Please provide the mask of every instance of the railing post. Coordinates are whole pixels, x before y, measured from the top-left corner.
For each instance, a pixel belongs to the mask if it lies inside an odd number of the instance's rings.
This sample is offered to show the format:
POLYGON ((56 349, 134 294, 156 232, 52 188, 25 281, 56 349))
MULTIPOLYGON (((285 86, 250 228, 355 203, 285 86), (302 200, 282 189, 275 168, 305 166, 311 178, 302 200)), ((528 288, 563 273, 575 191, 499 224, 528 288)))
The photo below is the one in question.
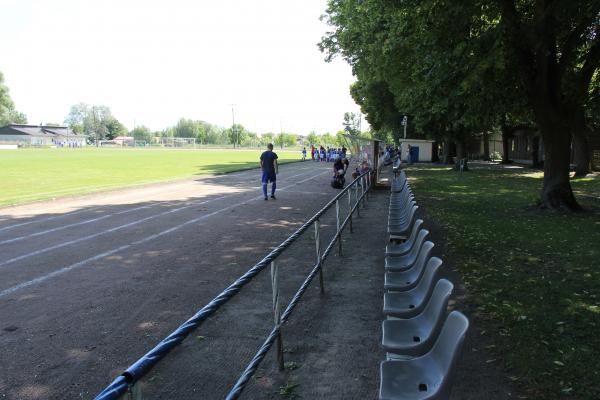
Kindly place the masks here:
POLYGON ((353 214, 352 209, 351 192, 351 188, 349 188, 347 192, 348 194, 348 205, 349 219, 350 229, 350 233, 353 233, 353 227, 352 216, 353 214))
MULTIPOLYGON (((277 327, 281 322, 281 311, 279 305, 279 270, 276 261, 271 261, 271 277, 273 300, 274 323, 277 327)), ((284 370, 283 347, 281 328, 280 329, 277 336, 277 347, 276 356, 279 368, 280 371, 284 370)))
POLYGON ((319 270, 319 274, 320 288, 321 294, 324 294, 324 281, 323 276, 321 255, 320 244, 320 223, 317 219, 314 224, 315 226, 315 239, 316 253, 317 263, 319 270))
POLYGON ((361 179, 362 184, 361 187, 362 204, 364 209, 366 209, 366 200, 364 196, 364 194, 366 191, 366 180, 364 176, 361 179))
POLYGON ((337 199, 336 202, 336 224, 337 228, 338 244, 338 256, 342 256, 342 238, 340 228, 340 210, 339 199, 337 199))
POLYGON ((357 205, 356 209, 357 213, 357 217, 361 218, 360 217, 360 213, 359 200, 358 187, 359 181, 358 181, 355 186, 355 194, 356 200, 355 205, 357 205))

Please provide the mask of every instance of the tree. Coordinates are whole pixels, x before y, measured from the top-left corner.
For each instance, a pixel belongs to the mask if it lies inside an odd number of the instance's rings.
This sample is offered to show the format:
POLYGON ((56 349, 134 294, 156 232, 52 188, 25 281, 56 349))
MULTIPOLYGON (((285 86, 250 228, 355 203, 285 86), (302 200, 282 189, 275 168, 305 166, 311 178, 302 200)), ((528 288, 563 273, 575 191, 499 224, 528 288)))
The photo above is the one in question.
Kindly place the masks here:
POLYGON ((297 135, 289 133, 285 133, 283 132, 279 134, 277 134, 274 138, 274 143, 275 145, 281 147, 279 148, 287 147, 291 147, 296 146, 297 142, 297 135))
POLYGON ((120 122, 115 118, 106 120, 106 124, 107 134, 106 136, 109 141, 117 137, 127 136, 128 132, 127 128, 120 122))
POLYGON ((194 120, 190 119, 181 118, 177 123, 174 128, 174 133, 173 131, 175 137, 190 138, 196 138, 200 135, 201 131, 201 126, 199 122, 194 120))
POLYGON ((234 149, 238 145, 242 145, 247 141, 248 137, 248 131, 240 124, 234 124, 233 127, 226 130, 226 134, 228 138, 229 143, 234 145, 234 149))
POLYGON ((585 123, 585 107, 590 95, 590 86, 600 64, 600 33, 598 29, 600 6, 599 1, 573 2, 560 2, 545 0, 499 0, 503 34, 508 54, 513 57, 507 62, 520 77, 544 142, 544 178, 541 203, 544 208, 566 208, 572 210, 581 209, 572 192, 569 180, 570 145, 573 135, 580 144, 580 150, 586 151, 584 139, 585 123))
POLYGON ((95 141, 98 146, 100 140, 112 138, 121 134, 125 134, 126 130, 118 120, 112 115, 110 110, 107 106, 99 105, 90 105, 83 103, 73 105, 65 121, 75 133, 88 135, 89 138, 95 141))
POLYGON ((324 133, 326 134, 321 135, 320 141, 321 143, 319 144, 326 146, 331 146, 335 145, 336 141, 336 137, 329 133, 324 133))
POLYGON ((13 123, 20 124, 26 124, 27 120, 26 115, 22 113, 15 110, 14 104, 9 94, 9 89, 4 83, 4 76, 0 71, 0 126, 2 126, 13 123))
POLYGON ((311 131, 307 136, 306 141, 310 144, 316 145, 319 141, 319 136, 315 133, 317 132, 311 131))
POLYGON ((349 134, 353 135, 357 135, 360 131, 360 116, 352 112, 345 112, 343 119, 344 130, 349 134))
POLYGON ((351 93, 376 131, 388 128, 397 138, 396 127, 399 115, 409 115, 415 130, 445 143, 444 149, 456 148, 457 157, 463 156, 467 142, 473 133, 483 132, 501 124, 508 133, 520 119, 535 123, 541 134, 545 149, 544 181, 541 197, 541 207, 578 209, 569 181, 569 158, 571 137, 575 137, 575 146, 583 161, 577 164, 585 165, 586 152, 587 122, 586 109, 600 60, 600 38, 597 31, 600 4, 598 0, 564 4, 550 0, 468 0, 460 2, 440 2, 436 0, 406 0, 399 2, 380 0, 330 0, 325 18, 334 29, 323 38, 320 45, 328 60, 339 55, 349 62, 358 80, 352 88, 351 93))
POLYGON ((274 142, 274 134, 270 132, 266 133, 261 134, 261 144, 264 146, 268 145, 269 143, 273 144, 274 142))
POLYGON ((142 125, 143 126, 137 126, 130 132, 130 136, 133 136, 134 140, 144 141, 148 142, 148 143, 152 141, 153 134, 150 129, 142 125))

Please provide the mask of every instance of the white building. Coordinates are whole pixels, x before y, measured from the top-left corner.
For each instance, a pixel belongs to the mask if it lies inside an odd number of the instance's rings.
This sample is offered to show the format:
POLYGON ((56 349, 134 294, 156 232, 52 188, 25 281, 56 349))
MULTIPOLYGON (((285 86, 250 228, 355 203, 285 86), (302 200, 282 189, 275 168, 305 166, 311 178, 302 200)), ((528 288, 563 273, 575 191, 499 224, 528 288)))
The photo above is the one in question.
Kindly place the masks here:
POLYGON ((401 159, 404 162, 432 162, 433 158, 433 140, 409 139, 400 139, 401 159))
POLYGON ((86 136, 74 132, 69 128, 65 126, 51 126, 37 125, 15 124, 10 124, 0 128, 0 144, 4 144, 26 146, 45 146, 68 147, 82 147, 86 145, 86 136))

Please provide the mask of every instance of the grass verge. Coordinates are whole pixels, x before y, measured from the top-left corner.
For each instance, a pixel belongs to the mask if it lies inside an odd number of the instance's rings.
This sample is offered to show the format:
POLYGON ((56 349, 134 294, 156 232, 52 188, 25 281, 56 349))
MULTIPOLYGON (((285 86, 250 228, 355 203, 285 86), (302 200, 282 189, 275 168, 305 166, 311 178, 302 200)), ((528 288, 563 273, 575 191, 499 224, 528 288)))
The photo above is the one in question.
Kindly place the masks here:
POLYGON ((428 215, 446 228, 449 255, 461 273, 484 334, 492 336, 495 348, 491 349, 503 363, 511 379, 517 382, 532 399, 600 399, 600 260, 600 176, 573 180, 572 185, 580 203, 590 211, 580 214, 540 211, 534 208, 542 182, 542 174, 528 169, 474 169, 461 175, 450 168, 415 166, 406 170, 418 201, 428 215))
MULTIPOLYGON (((0 152, 0 207, 59 197, 93 192, 143 184, 187 178, 203 175, 230 172, 259 166, 259 157, 262 151, 209 150, 128 149, 84 148, 86 149, 29 149, 5 150, 0 152)), ((279 152, 279 161, 283 163, 298 160, 301 156, 299 152, 279 152)))

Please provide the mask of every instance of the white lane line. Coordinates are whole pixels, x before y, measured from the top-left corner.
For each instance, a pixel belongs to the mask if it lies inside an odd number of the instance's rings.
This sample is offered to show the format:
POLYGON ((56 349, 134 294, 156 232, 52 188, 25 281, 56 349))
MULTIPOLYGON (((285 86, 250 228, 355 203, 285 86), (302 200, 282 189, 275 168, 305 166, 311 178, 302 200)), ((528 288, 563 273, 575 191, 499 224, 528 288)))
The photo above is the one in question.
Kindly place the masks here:
MULTIPOLYGON (((173 232, 183 227, 200 221, 233 208, 238 207, 263 198, 262 194, 247 200, 234 204, 188 221, 144 238, 102 253, 81 261, 62 268, 47 274, 19 284, 1 291, 0 292, 0 298, 24 288, 41 283, 47 280, 80 267, 88 263, 111 255, 134 246, 148 242, 157 238, 173 232)), ((295 183, 286 187, 287 188, 300 184, 324 174, 325 171, 295 183)))
POLYGON ((1 241, 0 240, 0 245, 5 244, 16 242, 21 240, 54 232, 65 229, 90 223, 99 221, 116 215, 120 215, 142 209, 146 209, 152 207, 147 205, 146 205, 111 214, 109 214, 96 218, 86 220, 71 224, 64 225, 59 227, 53 228, 47 230, 36 232, 31 234, 18 237, 1 241))
MULTIPOLYGON (((77 210, 72 212, 65 213, 58 215, 44 218, 11 225, 0 228, 0 232, 11 229, 36 223, 45 222, 74 215, 84 212, 92 211, 107 206, 106 204, 102 206, 97 206, 89 208, 77 210)), ((226 177, 243 177, 247 174, 253 173, 255 174, 258 172, 254 170, 246 170, 235 173, 227 174, 226 177)), ((122 211, 121 213, 124 213, 137 210, 137 208, 133 208, 135 209, 122 211)), ((298 168, 298 170, 304 171, 310 168, 303 167, 305 168, 298 168)), ((130 187, 129 189, 135 189, 130 187)))
MULTIPOLYGON (((227 195, 203 201, 190 203, 184 206, 165 211, 161 213, 156 214, 125 224, 121 225, 99 232, 76 239, 38 250, 19 256, 0 262, 0 267, 34 256, 41 254, 67 246, 82 242, 105 234, 110 233, 126 228, 137 225, 143 222, 196 206, 209 203, 214 201, 221 200, 235 196, 239 193, 234 193, 236 194, 227 195)), ((288 179, 303 175, 304 173, 299 174, 288 177, 288 179)))
POLYGON ((51 221, 56 219, 66 217, 64 216, 69 216, 92 210, 100 207, 93 207, 95 208, 87 209, 83 209, 71 212, 72 213, 57 215, 58 216, 47 217, 42 219, 31 221, 15 224, 0 228, 0 232, 2 231, 11 229, 31 224, 39 222, 51 221))

